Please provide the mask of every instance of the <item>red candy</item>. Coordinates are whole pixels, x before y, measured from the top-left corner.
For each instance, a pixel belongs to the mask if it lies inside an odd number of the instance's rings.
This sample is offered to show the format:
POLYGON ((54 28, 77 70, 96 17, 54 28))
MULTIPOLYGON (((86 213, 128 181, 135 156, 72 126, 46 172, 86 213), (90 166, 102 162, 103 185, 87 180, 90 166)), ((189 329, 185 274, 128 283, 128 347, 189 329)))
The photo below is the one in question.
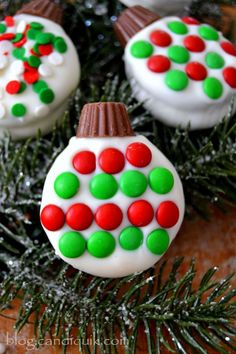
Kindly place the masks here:
POLYGON ((198 81, 204 80, 207 76, 207 71, 205 67, 200 63, 196 62, 192 62, 188 64, 187 64, 186 68, 186 72, 190 79, 198 81))
POLYGON ((181 19, 183 20, 182 21, 187 24, 192 25, 199 25, 200 23, 198 20, 192 17, 185 17, 181 19))
POLYGON ((7 86, 6 87, 6 91, 10 94, 15 94, 19 92, 21 85, 21 83, 19 81, 15 80, 8 82, 7 86))
POLYGON ((21 40, 15 43, 12 44, 16 47, 21 47, 25 44, 27 40, 26 37, 23 37, 21 40))
POLYGON ((162 73, 168 71, 170 67, 171 64, 169 59, 166 57, 162 55, 155 55, 151 57, 150 57, 147 64, 149 69, 154 72, 158 73, 162 73))
POLYGON ((122 211, 121 210, 117 205, 113 204, 109 203, 111 204, 106 204, 102 205, 97 209, 95 217, 96 222, 102 229, 109 230, 113 230, 117 228, 121 224, 123 217, 122 211))
POLYGON ((174 203, 170 201, 165 201, 167 202, 162 202, 157 210, 156 214, 156 218, 159 225, 164 228, 170 228, 174 226, 178 222, 179 216, 179 210, 175 203, 174 203))
POLYGON ((224 78, 228 85, 232 87, 232 88, 236 88, 236 68, 234 67, 226 67, 223 72, 223 74, 224 78))
POLYGON ((11 16, 6 16, 4 20, 7 26, 10 27, 14 26, 15 22, 14 23, 14 18, 11 16))
POLYGON ((154 216, 154 212, 152 207, 150 203, 144 200, 140 200, 131 204, 128 210, 128 218, 132 225, 139 227, 142 227, 147 225, 152 221, 154 216))
POLYGON ((221 48, 228 54, 233 55, 231 56, 236 56, 236 46, 234 45, 230 42, 224 41, 226 42, 221 42, 221 48))
POLYGON ((185 46, 189 51, 194 52, 200 52, 204 51, 205 47, 205 44, 203 40, 199 37, 195 35, 190 35, 186 37, 185 36, 184 43, 185 46))
POLYGON ((1 35, 0 36, 0 41, 3 40, 12 40, 15 36, 15 34, 11 33, 5 33, 1 35))
POLYGON ((25 71, 24 75, 24 79, 28 84, 32 84, 36 82, 37 80, 38 82, 39 76, 37 69, 34 70, 29 70, 25 71))
POLYGON ((66 222, 68 226, 75 230, 79 230, 80 231, 89 228, 93 221, 93 214, 91 210, 87 205, 80 203, 71 206, 68 210, 66 214, 66 222))
POLYGON ((96 168, 96 158, 94 153, 89 151, 81 151, 75 155, 72 162, 74 167, 79 173, 84 174, 89 174, 93 172, 96 168))
POLYGON ((53 46, 50 44, 46 44, 44 45, 39 45, 38 50, 41 55, 47 55, 51 54, 53 50, 53 46))
POLYGON ((111 174, 115 174, 120 172, 123 170, 125 163, 124 154, 117 149, 113 148, 108 148, 101 152, 101 153, 99 157, 99 164, 102 170, 107 173, 111 174))
POLYGON ((64 213, 62 209, 55 205, 46 205, 48 206, 44 207, 41 213, 41 221, 44 227, 49 230, 51 231, 55 231, 60 229, 63 227, 65 220, 65 218, 64 213))
POLYGON ((150 151, 149 147, 142 143, 138 142, 137 143, 133 143, 128 146, 126 152, 126 157, 130 164, 131 164, 136 167, 146 167, 151 162, 152 156, 151 149, 150 151))
POLYGON ((24 62, 23 64, 25 69, 31 71, 35 71, 36 69, 28 64, 28 62, 24 62))
POLYGON ((153 32, 152 32, 150 36, 150 39, 152 43, 161 47, 165 47, 169 46, 172 42, 172 38, 171 37, 167 32, 161 30, 157 30, 153 32))

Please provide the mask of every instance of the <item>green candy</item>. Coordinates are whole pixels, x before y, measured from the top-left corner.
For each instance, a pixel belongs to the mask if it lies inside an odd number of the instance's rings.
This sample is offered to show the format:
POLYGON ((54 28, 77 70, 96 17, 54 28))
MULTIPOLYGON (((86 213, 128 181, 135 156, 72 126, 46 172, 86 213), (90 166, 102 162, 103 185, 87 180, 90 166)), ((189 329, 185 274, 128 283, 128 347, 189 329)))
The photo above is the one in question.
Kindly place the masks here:
POLYGON ((26 83, 22 81, 21 80, 21 85, 19 90, 17 94, 23 93, 27 87, 26 83))
POLYGON ((56 193, 60 198, 65 199, 69 199, 76 195, 78 191, 80 186, 80 182, 77 176, 74 174, 70 172, 64 172, 59 175, 56 179, 54 183, 54 189, 56 193))
POLYGON ((21 47, 22 48, 16 48, 12 51, 12 55, 16 58, 22 60, 24 60, 24 56, 26 51, 25 48, 21 47))
POLYGON ((0 24, 0 33, 5 33, 7 28, 5 24, 1 23, 0 24))
POLYGON ((30 23, 30 27, 36 30, 42 30, 44 27, 41 23, 37 22, 33 22, 35 21, 31 22, 30 23))
POLYGON ((174 178, 172 173, 167 169, 163 167, 156 167, 150 172, 149 177, 149 183, 152 190, 158 194, 162 194, 161 195, 169 193, 172 189, 174 185, 174 178))
POLYGON ((187 76, 183 71, 177 70, 168 70, 170 71, 166 74, 165 81, 166 85, 171 89, 175 91, 181 91, 185 89, 187 87, 189 80, 187 76))
POLYGON ((58 51, 60 53, 65 53, 67 50, 67 45, 64 39, 60 37, 54 41, 54 46, 57 52, 58 51))
POLYGON ((213 99, 217 99, 221 97, 223 93, 223 87, 221 83, 218 79, 211 77, 209 77, 205 79, 203 83, 203 88, 205 93, 209 98, 213 99))
POLYGON ((98 199, 108 199, 113 197, 116 193, 118 189, 118 186, 116 181, 114 177, 111 175, 105 173, 101 173, 93 177, 90 183, 90 191, 93 196, 98 199))
POLYGON ((207 40, 212 40, 217 41, 219 39, 219 35, 217 31, 213 28, 210 26, 209 26, 204 25, 199 28, 199 33, 201 37, 207 40))
POLYGON ((34 53, 39 54, 40 54, 39 50, 39 46, 36 42, 33 47, 33 49, 34 53))
POLYGON ((189 61, 190 57, 189 53, 187 49, 181 46, 175 45, 173 46, 171 46, 168 50, 168 55, 170 59, 174 62, 179 64, 183 64, 189 61))
POLYGON ((86 242, 82 235, 78 232, 73 231, 69 231, 69 232, 64 233, 61 237, 59 241, 59 248, 64 257, 71 258, 75 258, 79 257, 85 252, 86 246, 86 242))
POLYGON ((46 88, 48 88, 48 87, 47 83, 43 80, 39 80, 32 85, 33 87, 33 91, 37 93, 38 93, 42 92, 40 91, 46 88))
POLYGON ((35 40, 36 40, 37 37, 40 32, 41 34, 41 32, 35 29, 30 29, 26 32, 28 33, 26 34, 28 39, 35 40))
POLYGON ((115 249, 116 242, 115 241, 114 237, 109 233, 105 231, 97 231, 92 234, 88 240, 87 244, 88 252, 93 256, 97 258, 103 258, 107 257, 111 255, 115 249))
POLYGON ((23 38, 23 34, 21 33, 16 33, 14 39, 12 39, 12 43, 15 43, 19 41, 23 38))
POLYGON ((37 57, 32 55, 30 56, 29 56, 28 60, 28 64, 32 67, 38 68, 41 63, 41 60, 37 57))
POLYGON ((147 238, 146 245, 147 243, 147 247, 153 254, 157 255, 161 255, 164 254, 167 250, 169 246, 170 241, 169 236, 166 230, 161 229, 157 229, 153 231, 152 231, 147 238))
POLYGON ((147 180, 144 174, 138 171, 132 170, 131 171, 127 171, 122 174, 120 180, 120 187, 122 191, 126 196, 131 197, 138 197, 142 195, 146 190, 147 186, 147 180))
POLYGON ((37 43, 40 44, 47 44, 53 42, 54 36, 52 33, 46 33, 46 32, 44 33, 38 32, 36 39, 37 43))
POLYGON ((141 58, 139 59, 146 58, 147 58, 152 55, 153 51, 153 47, 149 42, 142 40, 135 42, 131 47, 131 54, 136 58, 141 58))
POLYGON ((53 91, 52 90, 48 88, 43 88, 45 89, 41 89, 39 93, 39 97, 41 101, 42 102, 46 104, 50 104, 54 100, 55 96, 53 91))
POLYGON ((142 245, 143 241, 143 235, 142 231, 138 228, 130 226, 131 227, 127 227, 120 233, 119 240, 120 246, 124 249, 128 251, 136 250, 137 249, 142 245))
POLYGON ((11 109, 12 115, 16 117, 22 117, 26 114, 26 110, 27 111, 25 106, 24 105, 20 103, 17 103, 13 105, 11 109))
POLYGON ((168 28, 174 33, 178 34, 183 35, 188 33, 188 29, 186 25, 183 23, 179 21, 173 21, 168 23, 168 28))
POLYGON ((217 53, 213 52, 211 52, 206 55, 206 62, 208 66, 209 67, 213 69, 219 69, 223 67, 225 62, 222 56, 217 53))

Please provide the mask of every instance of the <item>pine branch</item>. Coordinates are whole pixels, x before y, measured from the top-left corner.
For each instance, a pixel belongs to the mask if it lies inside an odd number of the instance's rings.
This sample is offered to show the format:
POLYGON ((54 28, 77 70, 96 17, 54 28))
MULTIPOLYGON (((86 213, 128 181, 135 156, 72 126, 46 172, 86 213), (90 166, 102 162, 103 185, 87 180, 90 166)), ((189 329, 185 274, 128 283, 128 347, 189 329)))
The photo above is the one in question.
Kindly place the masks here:
POLYGON ((83 350, 88 353, 93 353, 98 347, 99 340, 104 346, 104 353, 112 353, 111 347, 104 344, 106 338, 115 338, 118 334, 121 338, 128 354, 136 353, 136 346, 138 338, 138 329, 143 328, 143 335, 146 339, 149 353, 160 353, 165 346, 170 352, 187 353, 192 349, 199 353, 208 353, 209 346, 213 347, 216 353, 229 353, 230 349, 236 350, 235 329, 232 322, 236 319, 236 288, 232 289, 230 283, 231 275, 220 281, 214 279, 217 268, 211 269, 205 273, 198 287, 192 286, 196 276, 195 266, 193 262, 189 265, 189 269, 180 278, 178 274, 182 263, 181 259, 175 261, 166 280, 166 263, 162 264, 157 272, 153 269, 141 274, 133 275, 119 280, 105 279, 88 276, 81 272, 77 272, 59 260, 48 245, 28 249, 21 260, 11 262, 9 275, 3 283, 0 298, 1 309, 6 308, 18 295, 22 299, 19 315, 15 325, 16 329, 20 331, 33 312, 38 316, 35 322, 36 330, 36 339, 41 343, 48 333, 52 337, 68 338, 72 336, 71 329, 77 327, 77 336, 83 350), (85 348, 85 344, 92 332, 98 340, 93 342, 85 348))

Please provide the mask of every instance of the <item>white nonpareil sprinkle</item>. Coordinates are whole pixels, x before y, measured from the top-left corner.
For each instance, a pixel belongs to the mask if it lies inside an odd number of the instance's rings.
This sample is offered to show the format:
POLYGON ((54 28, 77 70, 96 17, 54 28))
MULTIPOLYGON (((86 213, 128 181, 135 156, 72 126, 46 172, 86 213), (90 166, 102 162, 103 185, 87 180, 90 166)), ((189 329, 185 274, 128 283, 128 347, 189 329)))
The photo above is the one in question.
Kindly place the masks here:
POLYGON ((25 20, 21 20, 17 26, 16 28, 16 32, 19 33, 23 33, 25 31, 26 27, 27 24, 25 20))
POLYGON ((41 106, 36 107, 34 111, 34 115, 37 117, 42 117, 46 116, 49 112, 50 111, 49 107, 45 105, 41 105, 41 106))
POLYGON ((53 72, 51 67, 45 64, 41 64, 38 69, 39 73, 42 77, 47 77, 52 76, 53 72))
POLYGON ((4 105, 2 104, 4 103, 0 103, 0 119, 3 119, 6 113, 6 110, 4 105))
POLYGON ((63 56, 58 53, 55 52, 53 53, 48 56, 48 60, 51 64, 56 65, 54 66, 60 65, 62 64, 64 59, 63 60, 63 56))
POLYGON ((15 60, 11 65, 11 69, 14 74, 17 75, 21 75, 24 71, 24 66, 22 61, 20 60, 15 60))
POLYGON ((0 69, 2 69, 6 68, 6 67, 8 64, 8 58, 5 56, 0 56, 0 69))

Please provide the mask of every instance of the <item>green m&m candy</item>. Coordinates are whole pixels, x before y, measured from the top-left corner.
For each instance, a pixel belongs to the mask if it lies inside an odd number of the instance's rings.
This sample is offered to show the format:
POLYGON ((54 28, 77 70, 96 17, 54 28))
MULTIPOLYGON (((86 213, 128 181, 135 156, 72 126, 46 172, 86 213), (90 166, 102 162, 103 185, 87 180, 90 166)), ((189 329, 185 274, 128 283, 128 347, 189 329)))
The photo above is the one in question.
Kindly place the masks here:
POLYGON ((57 37, 59 38, 56 38, 54 42, 54 46, 57 52, 58 51, 60 53, 65 53, 67 50, 67 45, 65 41, 62 37, 57 37))
POLYGON ((115 247, 116 243, 114 238, 109 232, 103 231, 99 231, 95 232, 89 237, 87 245, 88 251, 91 255, 97 258, 103 258, 107 257, 111 255, 115 249, 115 247))
POLYGON ((116 180, 112 175, 104 173, 102 173, 93 177, 90 183, 90 191, 93 196, 98 199, 108 199, 113 197, 116 193, 118 189, 118 186, 116 180))
POLYGON ((25 52, 26 52, 25 48, 21 47, 22 48, 16 48, 12 51, 12 55, 16 58, 22 60, 24 59, 25 52))
POLYGON ((30 56, 29 56, 28 60, 28 64, 32 67, 38 68, 41 63, 41 60, 37 57, 32 55, 30 56))
POLYGON ((178 21, 172 21, 168 23, 168 27, 172 32, 176 34, 183 35, 188 33, 188 29, 186 25, 182 22, 178 21))
POLYGON ((171 60, 176 63, 181 64, 185 63, 189 61, 190 57, 189 53, 187 49, 181 46, 177 45, 172 45, 168 50, 168 55, 171 60))
POLYGON ((61 237, 59 241, 59 248, 63 256, 70 258, 75 258, 79 257, 85 252, 86 246, 86 242, 82 235, 78 232, 73 231, 69 231, 69 232, 64 233, 61 237))
POLYGON ((199 28, 199 33, 201 37, 207 40, 212 40, 217 41, 219 39, 219 35, 217 31, 212 27, 210 26, 204 25, 199 28))
POLYGON ((220 81, 216 78, 212 77, 209 77, 205 79, 203 83, 203 88, 205 93, 209 98, 213 99, 217 99, 221 97, 223 93, 223 86, 220 81))
POLYGON ((1 34, 6 32, 7 27, 6 26, 4 23, 0 23, 0 32, 1 34))
POLYGON ((143 241, 143 234, 141 230, 139 228, 131 226, 127 226, 120 234, 119 239, 120 246, 124 249, 128 251, 132 251, 137 249, 142 245, 143 241))
POLYGON ((181 91, 185 89, 188 85, 189 80, 187 76, 183 71, 179 70, 169 70, 166 75, 165 80, 166 85, 171 89, 175 91, 181 91))
POLYGON ((152 55, 153 51, 154 51, 153 46, 147 41, 141 40, 133 43, 131 47, 131 54, 136 58, 142 59, 147 58, 152 55))
POLYGON ((223 67, 225 62, 223 58, 220 54, 213 52, 211 52, 206 55, 206 59, 205 59, 207 64, 209 68, 215 69, 219 69, 223 67))
POLYGON ((37 37, 36 35, 36 40, 38 44, 47 44, 53 42, 54 36, 53 34, 48 32, 49 33, 43 32, 38 32, 37 37))
POLYGON ((169 169, 162 167, 157 167, 152 170, 149 175, 149 183, 152 190, 158 194, 165 194, 169 193, 172 189, 174 185, 174 179, 173 175, 169 169))
POLYGON ((43 88, 45 89, 41 89, 39 93, 39 97, 42 102, 46 104, 50 104, 54 100, 55 96, 53 91, 49 88, 43 88))
POLYGON ((32 85, 33 87, 34 92, 39 93, 44 89, 48 88, 48 87, 47 83, 43 80, 39 80, 37 81, 32 85))
POLYGON ((44 27, 41 23, 34 21, 32 22, 30 22, 30 27, 36 30, 40 30, 39 31, 43 29, 44 27))
POLYGON ((129 197, 136 197, 140 196, 146 191, 147 185, 147 180, 144 174, 140 172, 135 170, 130 170, 132 171, 127 171, 122 174, 120 180, 120 187, 123 193, 129 197))
POLYGON ((160 255, 164 254, 167 250, 169 246, 170 240, 169 236, 166 230, 162 229, 157 229, 153 231, 149 234, 149 235, 146 242, 147 246, 147 247, 152 253, 156 255, 160 255))
POLYGON ((80 186, 80 182, 77 176, 74 174, 70 172, 62 172, 56 179, 54 183, 54 189, 56 193, 60 198, 65 199, 69 199, 73 197, 77 194, 78 191, 80 186))
POLYGON ((17 103, 13 105, 11 111, 12 115, 16 117, 23 117, 26 113, 26 109, 25 105, 20 103, 17 103))

